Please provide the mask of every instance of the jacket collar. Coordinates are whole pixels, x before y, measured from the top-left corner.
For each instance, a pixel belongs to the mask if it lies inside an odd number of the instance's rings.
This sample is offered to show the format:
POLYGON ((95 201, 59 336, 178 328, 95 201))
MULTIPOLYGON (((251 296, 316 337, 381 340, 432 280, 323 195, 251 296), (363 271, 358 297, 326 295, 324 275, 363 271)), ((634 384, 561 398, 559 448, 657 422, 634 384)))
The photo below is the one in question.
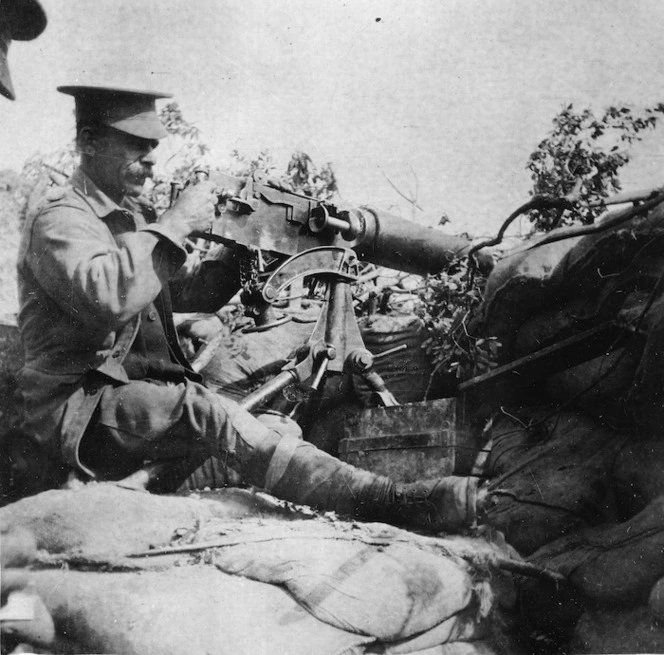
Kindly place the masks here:
POLYGON ((125 213, 132 212, 126 205, 130 205, 124 199, 121 206, 113 201, 102 191, 98 187, 82 169, 78 167, 70 178, 70 184, 89 206, 98 218, 103 219, 112 213, 118 211, 125 213))

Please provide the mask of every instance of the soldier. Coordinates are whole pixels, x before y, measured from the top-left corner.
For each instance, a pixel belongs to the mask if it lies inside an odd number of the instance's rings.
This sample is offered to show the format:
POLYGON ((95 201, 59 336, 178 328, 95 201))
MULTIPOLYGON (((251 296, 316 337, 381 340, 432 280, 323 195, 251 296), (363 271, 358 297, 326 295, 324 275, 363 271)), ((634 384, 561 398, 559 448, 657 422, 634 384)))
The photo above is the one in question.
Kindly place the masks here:
POLYGON ((71 86, 58 89, 75 97, 78 148, 82 159, 68 186, 56 190, 24 228, 18 266, 20 300, 19 326, 25 352, 25 365, 18 377, 24 404, 23 431, 57 474, 50 484, 61 482, 67 467, 98 480, 119 480, 152 461, 186 461, 188 473, 212 454, 231 463, 246 481, 285 499, 344 514, 430 530, 455 529, 473 519, 475 487, 473 480, 449 478, 429 483, 401 485, 341 462, 300 439, 272 431, 234 403, 209 391, 188 364, 177 342, 172 311, 217 311, 239 288, 239 266, 231 249, 224 249, 194 268, 184 265, 187 255, 182 243, 193 232, 206 230, 211 224, 219 191, 207 180, 186 188, 172 207, 158 217, 141 195, 155 163, 154 148, 166 133, 156 113, 155 101, 169 95, 108 88, 71 86))
POLYGON ((0 94, 11 100, 16 99, 11 79, 7 58, 7 52, 12 40, 20 40, 25 41, 34 39, 42 33, 47 23, 47 18, 38 0, 3 0, 0 4, 0 94))

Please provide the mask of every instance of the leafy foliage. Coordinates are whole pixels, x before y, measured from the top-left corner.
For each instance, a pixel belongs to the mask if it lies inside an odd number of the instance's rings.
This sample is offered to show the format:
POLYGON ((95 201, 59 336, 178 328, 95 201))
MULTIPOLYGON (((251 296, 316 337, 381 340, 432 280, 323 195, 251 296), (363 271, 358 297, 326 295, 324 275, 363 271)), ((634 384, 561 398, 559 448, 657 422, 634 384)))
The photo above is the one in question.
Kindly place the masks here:
POLYGON ((437 370, 442 369, 455 373, 457 377, 470 377, 485 372, 494 367, 500 345, 495 338, 477 338, 468 332, 468 323, 473 313, 483 301, 482 289, 486 280, 470 269, 467 257, 455 261, 444 271, 436 275, 428 276, 424 285, 418 293, 421 303, 417 311, 430 335, 423 345, 437 370))
MULTIPOLYGON (((664 111, 664 103, 638 113, 629 107, 610 107, 598 116, 589 108, 577 112, 571 104, 562 109, 554 119, 552 130, 529 157, 527 164, 533 183, 531 197, 541 199, 573 198, 573 208, 549 207, 547 202, 539 202, 540 208, 530 210, 529 217, 537 231, 548 231, 559 226, 577 223, 590 224, 604 211, 603 199, 621 190, 619 171, 630 159, 629 148, 641 139, 644 132, 655 128, 664 111)), ((500 345, 495 339, 476 338, 468 332, 467 326, 474 311, 481 303, 484 280, 469 274, 467 261, 461 259, 439 275, 428 277, 420 294, 422 305, 419 312, 430 334, 425 346, 437 368, 446 368, 461 377, 477 375, 493 367, 500 345)))
POLYGON ((170 102, 162 108, 159 115, 161 120, 169 134, 167 146, 172 153, 160 168, 161 172, 153 177, 153 186, 150 192, 150 199, 158 212, 164 211, 170 205, 171 183, 184 185, 195 176, 196 170, 205 168, 206 158, 209 153, 209 148, 203 140, 199 128, 184 118, 177 102, 170 102))
MULTIPOLYGON (((590 224, 604 211, 603 200, 611 194, 621 190, 619 171, 630 160, 629 147, 641 139, 644 132, 655 128, 664 111, 664 103, 638 113, 629 107, 610 107, 598 116, 589 108, 577 112, 571 104, 562 109, 554 119, 552 130, 529 157, 527 164, 533 183, 531 197, 542 200, 574 197, 573 208, 549 207, 547 202, 539 202, 540 208, 529 210, 529 218, 537 231, 548 231, 559 226, 577 223, 590 224)), ((482 373, 494 366, 500 344, 494 339, 476 338, 466 330, 470 317, 482 300, 483 279, 469 275, 467 261, 458 261, 443 273, 428 278, 420 295, 422 306, 419 312, 431 334, 425 345, 437 367, 447 369, 465 377, 482 373)))
POLYGON ((294 192, 325 201, 331 201, 338 192, 336 177, 331 163, 326 163, 319 169, 308 154, 300 151, 294 151, 284 173, 278 174, 276 165, 270 152, 266 150, 261 151, 255 158, 249 158, 234 150, 231 154, 232 160, 230 173, 238 177, 246 177, 257 171, 263 173, 281 186, 294 192))
POLYGON ((336 178, 331 163, 327 163, 318 170, 309 155, 297 150, 292 156, 282 180, 292 189, 305 195, 329 202, 334 197, 338 190, 336 178))
MULTIPOLYGON (((161 110, 160 117, 169 133, 169 147, 174 151, 166 163, 164 173, 154 179, 154 186, 151 192, 151 199, 158 211, 166 209, 169 203, 171 183, 185 184, 194 177, 197 170, 209 168, 206 164, 210 151, 197 127, 185 119, 177 103, 171 102, 161 110)), ((302 194, 329 201, 337 192, 336 176, 330 163, 325 164, 319 171, 308 154, 298 151, 294 152, 285 171, 279 174, 273 156, 268 150, 264 150, 254 157, 249 157, 234 149, 230 156, 230 164, 225 168, 224 172, 239 178, 245 178, 255 172, 260 172, 277 181, 280 185, 302 194)), ((221 170, 218 166, 212 170, 221 170)))
POLYGON ((256 172, 262 173, 269 177, 276 176, 276 167, 272 154, 267 150, 263 150, 253 157, 249 157, 241 153, 236 149, 231 152, 231 160, 228 173, 236 177, 243 178, 247 177, 256 172))
POLYGON ((590 224, 604 211, 603 200, 611 194, 620 191, 619 171, 630 160, 629 149, 632 144, 640 140, 644 131, 655 128, 664 111, 664 104, 660 103, 639 113, 628 107, 610 107, 597 117, 591 109, 575 110, 572 104, 565 107, 553 120, 553 128, 549 134, 537 147, 530 156, 527 164, 533 183, 532 196, 546 196, 558 198, 568 195, 578 185, 577 204, 574 211, 567 209, 543 209, 531 211, 529 217, 537 230, 547 231, 559 226, 577 223, 590 224))

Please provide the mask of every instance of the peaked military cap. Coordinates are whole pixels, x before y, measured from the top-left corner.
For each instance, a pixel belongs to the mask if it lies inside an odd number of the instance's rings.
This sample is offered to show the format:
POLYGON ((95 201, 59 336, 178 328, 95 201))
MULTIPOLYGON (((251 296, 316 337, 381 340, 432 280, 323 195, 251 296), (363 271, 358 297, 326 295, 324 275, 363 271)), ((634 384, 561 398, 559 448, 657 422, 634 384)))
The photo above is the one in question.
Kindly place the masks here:
POLYGON ((12 40, 20 40, 25 41, 34 39, 42 33, 47 23, 46 15, 40 3, 36 0, 0 0, 0 94, 12 100, 16 99, 7 60, 7 52, 12 40))
POLYGON ((156 99, 171 98, 172 94, 107 87, 87 86, 59 86, 56 90, 75 97, 76 117, 77 123, 95 121, 132 135, 148 139, 162 139, 168 134, 158 116, 156 109, 156 99))

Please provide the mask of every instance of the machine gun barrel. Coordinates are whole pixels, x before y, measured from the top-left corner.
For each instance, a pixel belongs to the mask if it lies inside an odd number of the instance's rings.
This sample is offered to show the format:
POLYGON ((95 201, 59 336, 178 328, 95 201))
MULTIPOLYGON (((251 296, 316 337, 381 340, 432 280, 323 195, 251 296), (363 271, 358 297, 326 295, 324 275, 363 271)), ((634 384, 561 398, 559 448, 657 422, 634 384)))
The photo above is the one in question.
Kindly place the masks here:
POLYGON ((454 260, 466 255, 473 244, 468 239, 448 234, 369 207, 364 207, 359 210, 362 215, 360 220, 364 227, 352 247, 360 259, 367 262, 403 271, 422 275, 438 273, 454 260))

